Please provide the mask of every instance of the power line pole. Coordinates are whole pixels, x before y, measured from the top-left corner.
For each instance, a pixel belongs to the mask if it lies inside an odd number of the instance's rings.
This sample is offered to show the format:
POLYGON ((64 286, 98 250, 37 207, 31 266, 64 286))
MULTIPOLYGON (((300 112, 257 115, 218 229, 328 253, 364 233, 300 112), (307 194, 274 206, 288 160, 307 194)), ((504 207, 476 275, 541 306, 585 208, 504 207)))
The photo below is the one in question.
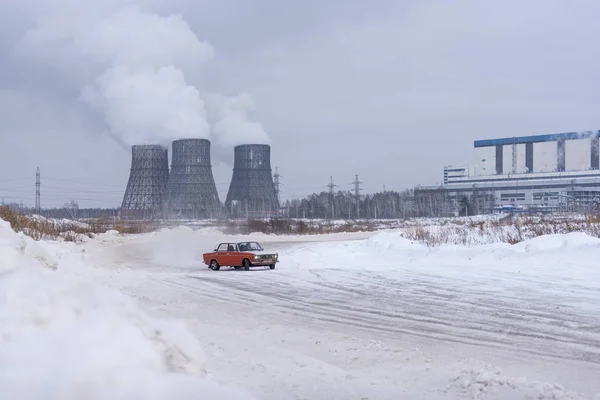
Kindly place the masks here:
POLYGON ((36 212, 39 216, 41 214, 41 210, 40 191, 41 186, 40 171, 39 167, 37 167, 36 174, 36 189, 35 208, 36 212))
POLYGON ((357 219, 361 218, 360 217, 360 191, 363 190, 359 187, 362 182, 359 181, 358 175, 355 175, 355 180, 356 181, 352 182, 354 186, 354 190, 356 205, 356 209, 357 219))
POLYGON ((276 167, 275 170, 275 174, 273 175, 274 183, 275 188, 276 196, 278 203, 280 203, 280 186, 284 186, 283 185, 280 181, 281 176, 282 177, 278 172, 278 167, 276 167))
POLYGON ((334 184, 332 176, 330 176, 330 181, 328 185, 326 185, 329 189, 330 200, 331 206, 331 218, 333 219, 335 218, 334 199, 334 188, 338 186, 334 184))

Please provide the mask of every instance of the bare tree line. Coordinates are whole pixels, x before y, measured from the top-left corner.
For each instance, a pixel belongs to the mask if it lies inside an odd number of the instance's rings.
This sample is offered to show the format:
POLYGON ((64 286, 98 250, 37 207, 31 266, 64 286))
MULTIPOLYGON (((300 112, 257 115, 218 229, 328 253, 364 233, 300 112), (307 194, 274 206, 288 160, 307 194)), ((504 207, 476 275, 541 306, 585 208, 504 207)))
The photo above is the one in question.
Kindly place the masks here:
POLYGON ((393 219, 413 217, 417 214, 414 206, 412 190, 406 190, 401 192, 389 191, 357 196, 352 191, 340 191, 332 193, 324 191, 312 194, 302 199, 289 200, 281 205, 286 217, 293 218, 320 219, 393 219))
MULTIPOLYGON (((418 188, 399 191, 389 190, 357 196, 355 192, 349 190, 333 192, 325 191, 314 193, 303 198, 288 200, 280 204, 279 218, 316 219, 402 219, 416 217, 434 217, 458 215, 471 215, 485 212, 480 199, 482 195, 468 194, 457 199, 448 195, 448 191, 442 188, 424 190, 418 188)), ((41 214, 46 217, 53 218, 80 219, 103 218, 120 218, 120 208, 80 208, 76 201, 70 201, 59 207, 42 209, 41 214)), ((12 202, 8 207, 23 214, 36 214, 35 208, 23 206, 12 202)), ((251 215, 247 218, 257 218, 251 215)))

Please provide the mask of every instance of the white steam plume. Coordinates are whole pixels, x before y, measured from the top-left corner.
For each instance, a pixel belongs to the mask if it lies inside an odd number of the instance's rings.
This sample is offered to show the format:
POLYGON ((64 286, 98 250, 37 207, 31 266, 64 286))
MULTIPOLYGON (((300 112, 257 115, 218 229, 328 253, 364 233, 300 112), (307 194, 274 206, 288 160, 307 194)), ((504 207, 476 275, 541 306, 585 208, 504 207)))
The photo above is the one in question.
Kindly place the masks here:
POLYGON ((241 144, 270 144, 270 140, 261 123, 250 121, 250 114, 255 107, 253 100, 248 94, 243 93, 237 96, 228 97, 218 94, 211 94, 206 97, 210 117, 213 124, 213 133, 217 137, 218 143, 221 147, 228 148, 241 144))
POLYGON ((253 102, 247 94, 231 97, 211 94, 206 96, 186 78, 192 72, 196 72, 214 56, 212 47, 198 38, 180 15, 173 15, 165 17, 143 10, 137 2, 130 0, 108 0, 104 2, 90 2, 89 7, 78 6, 79 2, 68 0, 48 2, 54 4, 37 22, 36 27, 28 32, 22 42, 21 51, 46 62, 51 61, 60 70, 70 74, 81 90, 80 100, 101 114, 110 128, 111 135, 125 148, 135 144, 167 142, 182 137, 199 137, 214 140, 218 146, 227 147, 247 143, 269 143, 269 138, 260 124, 249 120, 249 113, 253 108, 253 102), (211 130, 207 114, 208 110, 214 125, 211 130))
POLYGON ((208 43, 200 41, 180 14, 165 17, 145 11, 139 6, 125 0, 115 0, 105 4, 93 0, 84 3, 80 1, 77 9, 74 4, 66 8, 64 1, 48 1, 56 6, 52 10, 38 18, 36 27, 28 32, 23 40, 23 44, 30 47, 35 54, 50 59, 58 50, 60 58, 67 57, 64 68, 73 62, 83 61, 87 64, 95 63, 97 67, 104 69, 108 66, 127 65, 133 68, 150 66, 155 67, 170 65, 188 69, 199 67, 213 57, 214 51, 208 43), (96 8, 88 8, 93 4, 96 8))
POLYGON ((114 138, 123 145, 155 143, 180 138, 197 137, 208 138, 210 129, 207 121, 203 102, 198 91, 195 87, 187 85, 182 72, 172 66, 159 68, 158 70, 148 69, 133 70, 125 66, 118 66, 108 70, 96 80, 95 84, 85 87, 81 98, 95 109, 103 112, 114 138))

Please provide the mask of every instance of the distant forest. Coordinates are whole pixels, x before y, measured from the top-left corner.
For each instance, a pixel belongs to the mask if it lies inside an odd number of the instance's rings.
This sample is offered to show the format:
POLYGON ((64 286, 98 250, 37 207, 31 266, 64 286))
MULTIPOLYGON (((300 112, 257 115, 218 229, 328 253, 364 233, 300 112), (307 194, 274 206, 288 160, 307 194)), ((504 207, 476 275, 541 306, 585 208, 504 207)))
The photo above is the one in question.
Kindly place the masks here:
MULTIPOLYGON (((451 216, 456 213, 473 215, 479 212, 473 205, 470 197, 463 197, 456 205, 448 200, 444 190, 437 191, 433 190, 421 191, 417 188, 401 191, 387 191, 357 196, 352 191, 339 191, 332 194, 328 192, 315 193, 301 199, 286 200, 281 202, 280 218, 327 219, 403 219, 413 217, 451 216)), ((118 208, 80 208, 76 201, 71 201, 62 207, 42 209, 41 215, 51 218, 83 219, 92 218, 103 218, 114 219, 119 218, 120 212, 118 208)), ((35 208, 25 208, 15 203, 6 205, 15 210, 25 214, 35 214, 35 208)))
POLYGON ((339 191, 333 194, 326 192, 311 194, 305 198, 285 201, 281 205, 286 212, 288 217, 293 218, 324 219, 393 219, 410 217, 415 215, 412 189, 401 192, 388 191, 358 196, 350 191, 339 191))

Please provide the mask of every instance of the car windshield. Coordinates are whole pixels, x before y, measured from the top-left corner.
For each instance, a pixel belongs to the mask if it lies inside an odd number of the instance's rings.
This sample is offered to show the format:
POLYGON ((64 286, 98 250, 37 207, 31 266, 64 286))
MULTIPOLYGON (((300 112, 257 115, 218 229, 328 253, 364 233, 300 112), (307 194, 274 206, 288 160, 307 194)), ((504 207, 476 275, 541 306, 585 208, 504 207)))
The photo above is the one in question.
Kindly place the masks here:
POLYGON ((258 242, 242 242, 237 244, 240 251, 262 251, 263 249, 258 242))

